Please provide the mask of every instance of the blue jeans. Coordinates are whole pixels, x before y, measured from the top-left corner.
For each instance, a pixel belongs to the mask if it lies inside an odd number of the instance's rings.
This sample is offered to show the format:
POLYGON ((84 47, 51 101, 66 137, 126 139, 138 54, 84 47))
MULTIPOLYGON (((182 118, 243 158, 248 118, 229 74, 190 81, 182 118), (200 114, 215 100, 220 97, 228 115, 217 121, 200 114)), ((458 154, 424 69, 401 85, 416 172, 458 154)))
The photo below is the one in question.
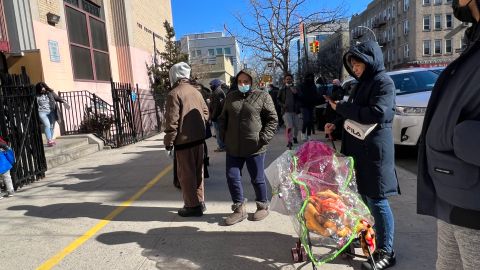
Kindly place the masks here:
POLYGON ((54 112, 39 112, 40 119, 43 125, 45 134, 47 138, 48 141, 52 140, 54 132, 55 120, 54 112))
POLYGON ((213 126, 215 130, 216 139, 218 147, 218 148, 223 149, 225 149, 225 145, 221 138, 220 137, 220 131, 218 122, 214 122, 212 121, 213 126))
POLYGON ((256 196, 256 201, 263 202, 267 202, 267 188, 265 180, 264 167, 265 153, 244 158, 230 156, 227 152, 226 159, 226 173, 229 190, 232 198, 233 203, 241 203, 244 201, 241 172, 245 163, 251 178, 251 182, 254 188, 256 196))
POLYGON ((365 201, 371 212, 371 213, 375 220, 374 228, 376 233, 377 241, 377 247, 384 250, 389 253, 393 252, 394 230, 394 219, 393 214, 389 205, 388 199, 384 198, 371 198, 366 196, 362 196, 363 200, 365 201))

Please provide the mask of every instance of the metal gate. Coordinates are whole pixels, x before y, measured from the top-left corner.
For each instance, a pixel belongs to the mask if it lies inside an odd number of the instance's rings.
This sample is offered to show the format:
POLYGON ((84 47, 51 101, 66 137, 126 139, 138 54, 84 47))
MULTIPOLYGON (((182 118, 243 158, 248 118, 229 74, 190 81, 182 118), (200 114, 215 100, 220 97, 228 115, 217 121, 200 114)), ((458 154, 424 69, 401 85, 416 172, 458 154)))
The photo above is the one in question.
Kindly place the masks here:
POLYGON ((156 98, 150 90, 139 90, 138 87, 132 88, 131 84, 111 82, 111 89, 113 105, 107 103, 96 95, 86 91, 59 92, 59 94, 70 106, 72 110, 66 110, 62 107, 63 117, 61 132, 62 135, 91 133, 104 140, 105 144, 114 147, 119 147, 137 142, 160 132, 160 116, 156 98))
POLYGON ((13 182, 15 187, 20 187, 27 183, 43 178, 47 169, 47 164, 44 151, 39 116, 36 101, 35 85, 30 84, 28 77, 24 75, 9 75, 0 77, 0 133, 12 147, 15 153, 16 161, 11 171, 13 182))

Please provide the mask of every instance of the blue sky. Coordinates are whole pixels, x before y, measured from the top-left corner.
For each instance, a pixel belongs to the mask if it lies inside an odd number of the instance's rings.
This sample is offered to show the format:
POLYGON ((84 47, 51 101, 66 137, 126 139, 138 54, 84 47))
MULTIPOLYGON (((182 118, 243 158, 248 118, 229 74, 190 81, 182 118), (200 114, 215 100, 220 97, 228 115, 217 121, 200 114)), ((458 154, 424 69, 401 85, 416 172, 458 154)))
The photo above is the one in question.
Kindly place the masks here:
MULTIPOLYGON (((225 24, 230 28, 235 28, 236 21, 232 14, 241 14, 246 12, 248 0, 171 0, 172 5, 173 21, 177 39, 180 39, 184 34, 218 31, 223 31, 223 25, 225 24)), ((347 10, 347 15, 349 15, 363 11, 371 0, 311 0, 306 8, 310 10, 317 11, 322 8, 327 8, 330 6, 336 6, 343 3, 347 10)))

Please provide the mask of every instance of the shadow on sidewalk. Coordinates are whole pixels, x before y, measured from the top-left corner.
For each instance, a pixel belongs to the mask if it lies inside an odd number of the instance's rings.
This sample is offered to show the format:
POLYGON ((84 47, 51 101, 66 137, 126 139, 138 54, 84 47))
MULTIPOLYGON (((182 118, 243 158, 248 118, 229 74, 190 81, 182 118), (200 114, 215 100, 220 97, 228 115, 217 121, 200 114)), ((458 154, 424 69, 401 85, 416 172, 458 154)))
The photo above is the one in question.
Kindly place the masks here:
MULTIPOLYGON (((130 231, 123 231, 100 234, 95 240, 107 245, 119 245, 129 243, 136 243, 143 248, 142 255, 155 263, 156 269, 257 269, 296 269, 292 262, 290 249, 295 245, 297 238, 287 235, 271 232, 213 232, 201 231, 197 228, 188 226, 183 227, 163 228, 153 229, 144 234, 130 231)), ((334 264, 350 265, 348 260, 336 260, 334 264)), ((310 269, 309 266, 303 269, 310 269)))
MULTIPOLYGON (((10 207, 6 210, 17 211, 25 211, 24 216, 38 217, 50 219, 63 219, 80 218, 103 219, 109 214, 117 208, 117 206, 107 205, 99 203, 86 202, 84 203, 63 203, 44 206, 24 205, 19 205, 10 207)), ((177 215, 178 208, 164 207, 142 207, 130 206, 112 220, 119 221, 142 222, 148 221, 171 222, 205 222, 213 224, 223 224, 223 220, 229 213, 208 213, 208 211, 201 217, 192 217, 184 218, 177 215)))

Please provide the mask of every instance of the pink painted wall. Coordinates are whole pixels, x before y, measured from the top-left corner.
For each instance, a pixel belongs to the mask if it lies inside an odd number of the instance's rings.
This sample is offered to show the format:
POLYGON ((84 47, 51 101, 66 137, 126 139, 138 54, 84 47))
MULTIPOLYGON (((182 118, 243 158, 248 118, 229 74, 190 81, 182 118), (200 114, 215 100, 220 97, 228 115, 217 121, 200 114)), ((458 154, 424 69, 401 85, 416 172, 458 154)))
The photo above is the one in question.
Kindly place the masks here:
MULTIPOLYGON (((68 41, 67 31, 37 21, 33 21, 33 24, 37 48, 40 50, 42 67, 37 67, 43 69, 43 80, 53 89, 57 91, 70 91, 74 90, 73 72, 71 65, 71 60, 68 41), (58 43, 60 58, 60 62, 51 62, 50 57, 48 43, 49 40, 57 41, 58 43)), ((36 67, 27 67, 27 73, 29 68, 36 68, 36 67)))
POLYGON ((150 65, 152 62, 152 57, 150 53, 141 49, 133 47, 130 47, 130 51, 132 59, 131 60, 132 64, 133 74, 134 83, 138 84, 140 89, 148 89, 150 88, 149 84, 149 80, 147 71, 146 64, 150 65))

